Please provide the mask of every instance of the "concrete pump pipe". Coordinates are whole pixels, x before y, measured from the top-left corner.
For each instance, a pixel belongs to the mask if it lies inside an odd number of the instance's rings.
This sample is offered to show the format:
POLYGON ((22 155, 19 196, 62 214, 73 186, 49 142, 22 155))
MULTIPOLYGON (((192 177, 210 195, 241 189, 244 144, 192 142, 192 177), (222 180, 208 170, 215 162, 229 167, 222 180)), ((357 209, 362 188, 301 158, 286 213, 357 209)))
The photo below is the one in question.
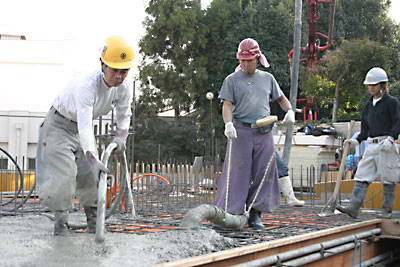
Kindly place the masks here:
POLYGON ((199 206, 188 211, 181 222, 180 227, 187 228, 196 228, 202 226, 202 221, 210 221, 215 224, 228 228, 239 229, 243 227, 247 224, 248 220, 248 213, 240 215, 233 215, 225 212, 219 208, 215 206, 208 204, 203 204, 199 206))

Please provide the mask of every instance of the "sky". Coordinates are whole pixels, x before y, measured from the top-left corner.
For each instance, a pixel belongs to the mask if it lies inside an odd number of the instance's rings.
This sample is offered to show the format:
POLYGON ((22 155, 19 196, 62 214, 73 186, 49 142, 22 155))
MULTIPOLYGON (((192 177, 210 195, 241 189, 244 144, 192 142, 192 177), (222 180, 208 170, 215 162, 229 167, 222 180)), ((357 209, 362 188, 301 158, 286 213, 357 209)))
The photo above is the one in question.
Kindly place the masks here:
MULTIPOLYGON (((56 0, 14 0, 10 1, 5 1, 2 5, 2 14, 0 17, 0 34, 13 34, 26 36, 27 40, 70 40, 73 44, 73 49, 74 56, 78 55, 83 62, 96 58, 95 63, 97 68, 99 49, 103 45, 106 38, 114 34, 123 36, 133 46, 136 56, 138 49, 138 44, 140 37, 144 35, 144 29, 142 23, 145 16, 144 6, 148 0, 115 0, 111 1, 101 0, 70 0, 66 1, 56 0)), ((83 69, 93 68, 92 63, 87 63, 83 69)))
MULTIPOLYGON (((0 34, 26 35, 27 40, 72 40, 74 44, 75 53, 82 54, 80 58, 98 58, 98 50, 103 45, 106 38, 114 34, 123 36, 132 46, 136 55, 138 56, 138 43, 140 39, 145 33, 142 23, 145 17, 145 8, 150 0, 70 0, 66 1, 58 0, 14 0, 8 1, 4 0, 2 4, 2 13, 0 17, 0 34)), ((205 7, 212 1, 210 0, 202 0, 202 5, 205 7)), ((141 60, 139 55, 136 61, 141 60)), ((87 64, 89 69, 92 64, 87 64)), ((96 67, 98 62, 95 59, 96 67)))
MULTIPOLYGON (((69 50, 72 63, 77 72, 88 72, 99 68, 99 50, 107 37, 116 34, 125 37, 132 46, 136 55, 135 66, 132 71, 135 77, 137 73, 137 67, 141 60, 138 50, 138 42, 145 33, 142 23, 145 17, 145 8, 150 0, 70 0, 66 1, 60 0, 2 0, 2 12, 0 18, 0 34, 24 35, 29 40, 67 40, 73 47, 69 50)), ((394 0, 389 14, 396 22, 400 24, 400 0, 394 0)), ((202 5, 204 9, 213 0, 202 0, 202 5)), ((5 110, 4 100, 0 106, 0 110, 5 110)), ((36 106, 48 106, 37 103, 36 106)), ((20 103, 21 107, 26 104, 20 103)), ((0 78, 4 81, 4 77, 0 78)))
MULTIPOLYGON (((133 47, 138 56, 138 43, 140 39, 145 33, 142 23, 145 17, 145 8, 149 0, 70 0, 66 1, 58 0, 13 0, 11 1, 3 1, 2 6, 2 13, 0 17, 0 34, 15 34, 25 35, 28 40, 61 40, 65 39, 72 40, 74 44, 75 52, 82 58, 86 57, 89 61, 92 57, 98 58, 98 50, 108 36, 115 34, 124 36, 133 47)), ((389 15, 394 18, 397 23, 400 23, 400 1, 392 1, 392 8, 389 15)), ((213 0, 202 0, 203 9, 213 0)), ((88 63, 88 68, 93 65, 88 63)), ((136 61, 140 61, 140 55, 136 61)))
MULTIPOLYGON (((13 62, 2 66, 0 74, 2 96, 0 102, 0 111, 16 110, 40 112, 45 112, 57 93, 75 73, 87 73, 100 69, 99 56, 105 40, 112 35, 119 35, 124 37, 133 48, 135 55, 134 66, 131 71, 133 78, 138 77, 138 68, 141 58, 139 52, 138 41, 144 36, 145 31, 142 23, 146 16, 145 8, 148 4, 149 0, 51 0, 5 0, 1 2, 2 13, 0 17, 0 34, 23 35, 30 42, 5 40, 0 43, 0 59, 4 62, 13 62), (41 64, 39 68, 34 66, 33 62, 54 62, 61 59, 64 63, 64 67, 57 66, 52 68, 47 64, 41 64), (49 61, 51 57, 55 59, 49 61)), ((202 0, 202 4, 205 8, 212 0, 202 0)))

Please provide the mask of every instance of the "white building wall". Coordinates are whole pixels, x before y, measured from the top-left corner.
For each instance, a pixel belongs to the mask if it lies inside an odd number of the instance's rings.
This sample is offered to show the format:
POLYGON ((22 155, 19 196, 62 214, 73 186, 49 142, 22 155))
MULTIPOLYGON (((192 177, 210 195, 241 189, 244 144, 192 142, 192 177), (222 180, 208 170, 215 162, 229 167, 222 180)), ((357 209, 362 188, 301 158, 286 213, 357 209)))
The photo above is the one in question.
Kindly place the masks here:
MULTIPOLYGON (((39 128, 55 96, 74 75, 79 75, 83 72, 82 68, 83 64, 78 54, 74 53, 76 45, 69 40, 41 41, 17 40, 0 40, 0 137, 0 147, 9 153, 15 160, 16 157, 20 168, 28 169, 28 158, 35 159, 39 128), (25 165, 21 166, 23 157, 25 165)), ((109 122, 105 116, 102 127, 103 131, 109 122)), ((14 168, 12 161, 8 159, 8 168, 14 168)), ((94 66, 100 67, 100 63, 96 57, 94 66)), ((0 157, 8 157, 0 151, 0 157)))
MULTIPOLYGON (((0 111, 0 147, 7 151, 17 162, 20 168, 28 169, 28 158, 35 158, 38 133, 39 126, 44 119, 45 113, 22 111, 0 111), (25 164, 23 165, 23 160, 25 164)), ((8 168, 14 168, 12 161, 8 159, 8 168)), ((6 157, 6 154, 0 152, 0 156, 6 157)))
POLYGON ((71 41, 66 40, 58 41, 39 41, 17 40, 0 40, 0 69, 1 77, 0 88, 2 99, 0 106, 0 110, 26 110, 32 112, 45 112, 50 106, 56 94, 75 73, 72 69, 73 65, 70 58, 72 45, 71 41))
MULTIPOLYGON (((15 159, 16 159, 18 164, 21 169, 28 169, 28 159, 36 159, 36 153, 39 128, 43 121, 47 112, 9 111, 0 111, 0 147, 3 149, 15 159)), ((110 132, 111 117, 107 116, 103 116, 102 127, 103 133, 108 124, 108 132, 110 132)), ((12 161, 8 160, 8 169, 14 169, 15 167, 12 161)), ((7 158, 7 155, 0 151, 0 157, 7 158)), ((99 120, 95 120, 93 125, 97 126, 99 124, 99 120)))

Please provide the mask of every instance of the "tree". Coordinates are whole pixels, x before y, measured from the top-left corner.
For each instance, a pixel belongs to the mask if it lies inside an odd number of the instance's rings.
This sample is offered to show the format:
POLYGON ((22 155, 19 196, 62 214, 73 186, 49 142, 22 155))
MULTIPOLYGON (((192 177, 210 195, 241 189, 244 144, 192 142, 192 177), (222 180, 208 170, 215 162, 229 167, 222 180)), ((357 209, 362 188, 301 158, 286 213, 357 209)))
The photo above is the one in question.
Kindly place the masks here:
POLYGON ((361 40, 354 40, 350 41, 342 40, 342 46, 326 53, 320 61, 318 66, 311 71, 311 76, 305 79, 301 84, 304 93, 308 95, 319 95, 326 102, 333 102, 332 121, 336 123, 338 113, 346 114, 356 110, 362 93, 365 87, 362 83, 368 70, 374 66, 378 66, 387 69, 390 53, 390 49, 377 42, 365 39, 361 40), (318 88, 310 86, 310 81, 317 81, 316 84, 324 86, 318 88), (322 90, 326 96, 319 94, 322 90), (332 82, 335 88, 332 93, 332 82))
POLYGON ((218 133, 222 133, 223 125, 220 115, 220 106, 217 97, 223 81, 224 77, 232 71, 232 65, 227 69, 227 62, 233 62, 235 54, 235 49, 226 40, 231 31, 232 26, 235 22, 235 15, 228 1, 224 0, 214 0, 211 4, 201 22, 201 24, 205 29, 205 36, 204 37, 207 41, 204 46, 200 48, 196 56, 196 60, 207 71, 207 76, 196 89, 193 95, 195 115, 200 126, 200 131, 206 131, 210 122, 210 117, 212 114, 212 120, 211 124, 216 128, 218 133), (212 106, 212 110, 210 110, 210 101, 206 97, 206 92, 212 92, 214 95, 212 106))
POLYGON ((383 0, 354 0, 350 1, 336 1, 335 24, 335 35, 337 41, 343 40, 360 39, 368 38, 375 41, 383 43, 388 43, 392 42, 394 37, 393 33, 393 23, 387 16, 391 1, 383 0))
POLYGON ((140 100, 140 105, 149 105, 151 112, 160 112, 172 108, 175 112, 175 121, 178 122, 180 114, 184 111, 189 112, 193 104, 193 95, 196 89, 207 76, 206 70, 202 64, 197 62, 196 56, 199 49, 205 45, 206 41, 201 22, 203 15, 200 4, 200 0, 177 0, 171 1, 155 0, 151 0, 146 11, 148 15, 144 23, 147 33, 141 40, 139 44, 141 52, 144 56, 143 64, 139 67, 142 93, 140 100))
POLYGON ((193 159, 195 155, 203 155, 203 143, 197 141, 199 138, 193 118, 186 117, 180 121, 180 127, 175 127, 173 122, 168 121, 168 118, 157 117, 151 118, 143 118, 143 117, 138 120, 135 142, 135 150, 136 152, 135 159, 139 161, 153 162, 157 159, 164 162, 177 160, 177 161, 182 162, 186 161, 189 162, 193 159))
MULTIPOLYGON (((292 48, 293 38, 294 5, 292 0, 213 0, 208 10, 200 10, 200 0, 151 0, 146 11, 148 15, 144 23, 147 32, 140 42, 140 50, 144 59, 139 68, 142 93, 136 107, 138 119, 156 118, 157 113, 171 109, 175 111, 175 127, 179 124, 181 111, 191 111, 196 137, 202 140, 209 128, 210 117, 217 136, 223 136, 224 125, 221 116, 221 106, 217 99, 218 94, 225 77, 233 72, 238 63, 236 56, 237 46, 242 39, 249 37, 256 39, 271 65, 267 70, 274 75, 285 94, 289 98, 290 80, 290 67, 287 56, 292 48), (210 103, 205 96, 208 91, 212 91, 215 97, 210 112, 210 103)), ((390 79, 400 79, 399 28, 387 16, 387 11, 390 4, 389 0, 362 0, 344 1, 336 0, 336 11, 333 35, 335 44, 331 51, 320 53, 321 67, 311 71, 315 76, 307 76, 304 70, 300 73, 300 95, 316 96, 322 115, 331 116, 336 120, 348 116, 357 116, 363 87, 362 81, 371 64, 379 64, 388 71, 390 79), (355 40, 374 41, 378 49, 374 50, 365 43, 360 43, 363 52, 359 51, 357 45, 351 45, 355 40), (387 53, 382 51, 378 44, 386 46, 391 55, 388 59, 387 53), (344 72, 347 60, 350 67, 348 72, 344 72), (374 61, 367 62, 368 56, 374 61), (335 91, 338 95, 335 103, 335 91)), ((317 30, 326 34, 328 30, 329 4, 322 3, 318 7, 320 18, 317 30)), ((307 6, 303 5, 303 16, 302 47, 307 41, 308 24, 307 6)), ((272 104, 271 112, 283 118, 283 113, 277 104, 272 104)), ((155 126, 154 131, 146 132, 148 138, 156 135, 155 131, 168 131, 155 126)), ((321 46, 325 44, 325 40, 321 40, 321 46)))

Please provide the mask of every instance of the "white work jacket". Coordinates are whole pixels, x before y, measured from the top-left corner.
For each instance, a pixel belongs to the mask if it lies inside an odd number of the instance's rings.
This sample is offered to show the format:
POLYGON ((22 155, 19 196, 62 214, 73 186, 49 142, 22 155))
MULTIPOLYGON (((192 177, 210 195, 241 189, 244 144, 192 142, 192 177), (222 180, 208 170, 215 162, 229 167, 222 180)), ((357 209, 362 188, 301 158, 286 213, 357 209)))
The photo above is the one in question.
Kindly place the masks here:
POLYGON ((53 102, 53 107, 66 118, 77 122, 79 136, 82 148, 85 153, 88 151, 96 151, 95 146, 95 142, 93 132, 93 120, 101 116, 108 114, 115 105, 116 124, 118 128, 124 130, 128 130, 131 116, 131 102, 132 100, 131 87, 126 80, 119 86, 109 88, 105 83, 103 79, 103 73, 100 71, 96 71, 88 75, 79 77, 71 80, 57 96, 53 102))

